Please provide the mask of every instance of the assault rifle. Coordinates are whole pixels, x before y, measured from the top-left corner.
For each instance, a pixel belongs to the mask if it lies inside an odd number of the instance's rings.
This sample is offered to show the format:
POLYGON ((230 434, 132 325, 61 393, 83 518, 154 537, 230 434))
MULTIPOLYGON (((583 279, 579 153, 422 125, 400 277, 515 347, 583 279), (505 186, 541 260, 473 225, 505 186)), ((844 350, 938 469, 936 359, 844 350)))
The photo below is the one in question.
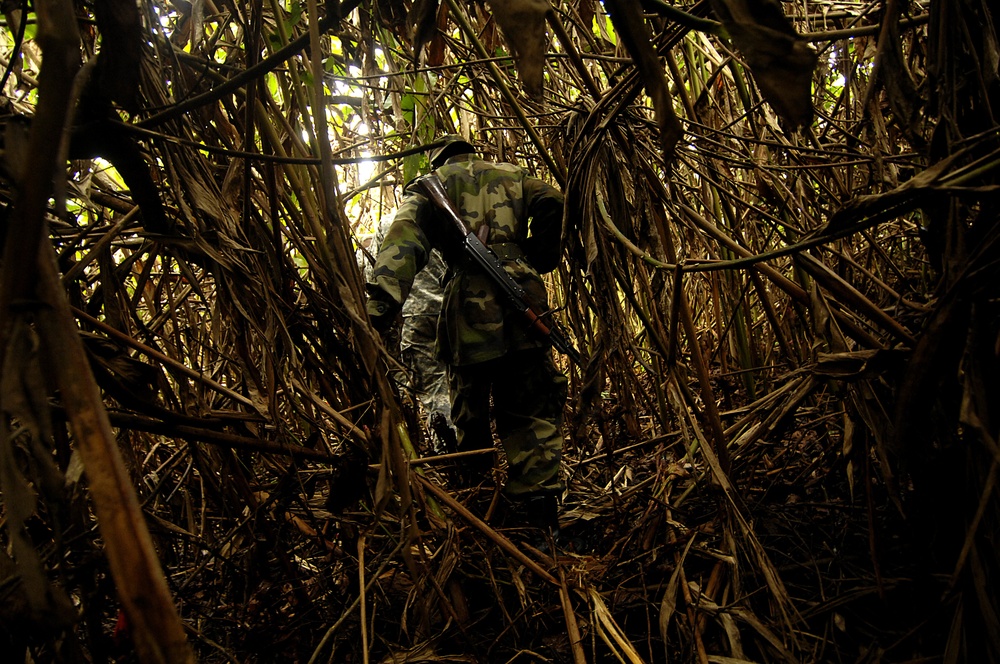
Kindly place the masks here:
POLYGON ((463 238, 462 249, 490 278, 501 291, 512 308, 521 312, 528 322, 531 329, 550 340, 553 346, 572 360, 576 365, 581 366, 581 359, 578 351, 556 326, 546 323, 544 319, 545 314, 538 311, 529 299, 528 294, 510 275, 503 267, 499 257, 481 241, 476 235, 468 229, 449 198, 437 174, 431 173, 416 180, 416 183, 436 206, 444 213, 463 238))

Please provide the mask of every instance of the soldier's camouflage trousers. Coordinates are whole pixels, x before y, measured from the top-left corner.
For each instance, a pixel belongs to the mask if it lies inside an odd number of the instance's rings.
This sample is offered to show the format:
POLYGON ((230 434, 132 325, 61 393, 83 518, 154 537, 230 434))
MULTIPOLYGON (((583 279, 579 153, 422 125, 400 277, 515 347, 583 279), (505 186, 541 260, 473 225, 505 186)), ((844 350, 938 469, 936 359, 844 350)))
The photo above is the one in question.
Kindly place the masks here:
POLYGON ((490 396, 492 400, 497 433, 502 443, 508 460, 508 477, 504 492, 512 498, 535 493, 561 492, 563 486, 559 473, 563 439, 561 432, 563 408, 567 394, 567 379, 555 368, 549 348, 536 348, 510 352, 498 359, 472 365, 450 367, 452 419, 457 429, 459 451, 493 447, 490 423, 490 396))
POLYGON ((409 386, 414 392, 426 415, 426 422, 435 452, 442 453, 453 451, 450 447, 455 444, 455 434, 451 419, 450 391, 446 365, 437 356, 435 342, 437 322, 437 315, 414 315, 404 317, 400 347, 400 359, 409 371, 409 386))

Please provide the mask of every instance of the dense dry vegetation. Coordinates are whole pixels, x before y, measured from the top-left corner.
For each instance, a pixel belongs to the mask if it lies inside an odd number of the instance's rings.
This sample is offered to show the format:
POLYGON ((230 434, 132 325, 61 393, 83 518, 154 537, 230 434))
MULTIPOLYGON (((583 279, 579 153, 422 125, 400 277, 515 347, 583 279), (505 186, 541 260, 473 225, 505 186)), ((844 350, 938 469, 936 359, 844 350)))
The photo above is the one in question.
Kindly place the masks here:
POLYGON ((998 124, 1000 40, 988 0, 641 3, 544 0, 308 2, 8 0, 0 59, 5 126, 0 199, 0 484, 3 500, 0 558, 0 650, 37 661, 626 662, 997 661, 1000 657, 997 472, 1000 453, 998 124), (570 378, 562 537, 545 547, 530 532, 505 526, 491 491, 456 491, 447 474, 461 459, 431 456, 414 402, 389 379, 391 356, 365 319, 362 274, 373 229, 394 208, 405 182, 428 166, 421 146, 453 130, 475 137, 489 157, 522 163, 566 192, 565 261, 550 283, 560 320, 585 357, 581 368, 561 360, 570 378))

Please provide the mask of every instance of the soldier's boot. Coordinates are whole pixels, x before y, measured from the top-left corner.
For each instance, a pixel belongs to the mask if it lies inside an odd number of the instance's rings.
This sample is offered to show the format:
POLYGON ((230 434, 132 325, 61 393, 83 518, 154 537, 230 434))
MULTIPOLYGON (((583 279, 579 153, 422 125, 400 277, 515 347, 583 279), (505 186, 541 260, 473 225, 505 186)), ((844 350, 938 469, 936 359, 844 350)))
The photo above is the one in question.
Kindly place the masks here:
POLYGON ((542 494, 528 499, 525 503, 524 508, 528 514, 527 519, 529 525, 548 531, 554 535, 558 534, 559 529, 558 514, 558 501, 556 496, 552 494, 542 494))
POLYGON ((514 526, 523 526, 540 529, 553 535, 557 535, 559 530, 558 515, 558 497, 553 493, 535 493, 524 496, 512 497, 512 504, 510 512, 509 525, 514 526))
POLYGON ((435 454, 444 454, 456 452, 457 447, 457 440, 455 431, 445 416, 440 413, 435 412, 430 416, 429 423, 433 446, 435 454))
POLYGON ((465 489, 478 487, 491 478, 494 465, 495 454, 478 454, 457 459, 453 470, 450 474, 457 489, 465 489))

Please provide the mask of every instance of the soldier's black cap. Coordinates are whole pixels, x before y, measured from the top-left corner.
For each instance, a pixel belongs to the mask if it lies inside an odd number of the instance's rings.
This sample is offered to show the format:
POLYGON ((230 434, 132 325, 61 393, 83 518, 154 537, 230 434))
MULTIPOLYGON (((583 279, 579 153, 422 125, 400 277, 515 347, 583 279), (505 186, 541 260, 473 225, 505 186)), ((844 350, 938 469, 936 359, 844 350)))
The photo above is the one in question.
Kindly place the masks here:
POLYGON ((456 155, 476 152, 476 148, 467 140, 461 136, 456 134, 448 134, 435 141, 436 146, 430 153, 429 156, 432 168, 436 169, 443 165, 446 160, 451 157, 456 155))

